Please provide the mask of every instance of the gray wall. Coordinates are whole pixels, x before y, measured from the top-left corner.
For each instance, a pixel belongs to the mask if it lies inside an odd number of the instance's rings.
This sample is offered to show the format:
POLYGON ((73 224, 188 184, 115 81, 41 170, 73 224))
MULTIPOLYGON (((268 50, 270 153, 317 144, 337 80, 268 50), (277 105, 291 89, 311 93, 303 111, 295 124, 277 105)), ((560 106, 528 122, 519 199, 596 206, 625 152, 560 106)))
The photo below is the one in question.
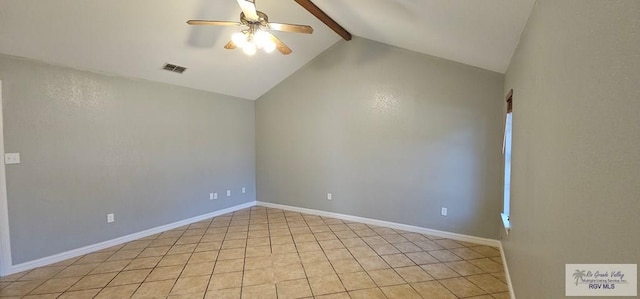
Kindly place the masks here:
POLYGON ((498 238, 501 203, 503 96, 503 75, 397 48, 360 38, 347 42, 339 42, 256 101, 257 166, 258 200, 366 217, 483 237, 498 238), (440 216, 441 206, 449 207, 449 217, 440 216), (333 201, 326 200, 328 191, 333 194, 333 201))
POLYGON ((565 284, 564 273, 566 263, 639 263, 640 256, 640 126, 640 1, 564 0, 538 0, 506 75, 505 91, 514 88, 512 200, 511 217, 513 230, 503 243, 517 298, 564 298, 565 284))
POLYGON ((8 203, 13 261, 17 264, 232 206, 255 200, 255 105, 252 101, 162 84, 114 77, 0 56, 0 78, 3 84, 4 132, 6 152, 20 152, 22 164, 7 166, 8 203), (106 225, 106 213, 115 212, 116 223, 106 225), (218 192, 223 200, 209 201, 209 192, 218 192), (232 197, 228 200, 223 194, 226 189, 232 189, 232 197), (247 188, 246 195, 239 192, 243 186, 247 188))

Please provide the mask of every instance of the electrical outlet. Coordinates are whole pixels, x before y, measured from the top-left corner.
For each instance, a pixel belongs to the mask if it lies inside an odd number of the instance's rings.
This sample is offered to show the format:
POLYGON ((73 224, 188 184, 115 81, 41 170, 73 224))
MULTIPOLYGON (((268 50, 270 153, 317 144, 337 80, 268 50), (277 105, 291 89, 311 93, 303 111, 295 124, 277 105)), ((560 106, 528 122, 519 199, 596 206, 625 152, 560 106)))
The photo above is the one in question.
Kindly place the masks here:
POLYGON ((218 199, 218 193, 213 193, 213 199, 218 199))
POLYGON ((442 207, 441 210, 441 215, 443 216, 447 216, 448 212, 447 208, 446 207, 442 207))
POLYGON ((210 193, 209 199, 212 200, 214 199, 214 193, 210 193))
POLYGON ((109 213, 108 215, 107 213, 107 223, 113 223, 115 221, 114 216, 114 214, 113 213, 109 213))
POLYGON ((226 192, 226 196, 229 197, 231 196, 231 190, 227 190, 226 192))
POLYGON ((242 187, 242 191, 241 191, 244 195, 246 192, 246 188, 244 187, 242 187))
POLYGON ((5 153, 5 164, 9 165, 10 164, 19 164, 20 162, 20 154, 18 153, 5 153))
POLYGON ((332 200, 332 193, 327 193, 327 200, 332 200))

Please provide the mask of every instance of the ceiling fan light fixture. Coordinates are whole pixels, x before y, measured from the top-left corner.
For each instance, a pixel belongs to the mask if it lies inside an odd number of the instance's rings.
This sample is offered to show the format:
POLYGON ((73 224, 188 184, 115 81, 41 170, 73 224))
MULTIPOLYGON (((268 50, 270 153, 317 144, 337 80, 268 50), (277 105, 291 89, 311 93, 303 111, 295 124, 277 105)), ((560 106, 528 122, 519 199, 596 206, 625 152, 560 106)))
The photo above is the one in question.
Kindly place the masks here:
POLYGON ((270 39, 270 34, 264 31, 260 30, 258 30, 255 34, 253 40, 257 47, 263 49, 265 52, 270 53, 274 51, 276 47, 275 43, 270 39))
POLYGON ((256 54, 256 45, 250 42, 247 42, 242 48, 243 52, 247 55, 252 56, 256 54))
POLYGON ((267 44, 263 46, 264 51, 267 53, 272 53, 276 48, 276 44, 269 40, 267 44))
POLYGON ((247 44, 247 37, 244 33, 240 32, 235 32, 237 33, 232 34, 232 40, 234 44, 241 48, 244 48, 244 45, 247 44))
POLYGON ((253 32, 248 31, 232 33, 232 40, 234 44, 242 49, 245 54, 252 56, 257 52, 257 49, 261 49, 268 53, 272 53, 276 49, 276 45, 271 39, 269 33, 261 30, 257 30, 253 32))
POLYGON ((312 34, 314 29, 310 26, 306 25, 279 23, 269 22, 268 17, 265 13, 256 10, 255 5, 255 0, 236 0, 242 10, 240 17, 240 22, 205 20, 188 20, 186 24, 193 25, 224 26, 244 26, 249 27, 245 30, 232 34, 232 40, 225 44, 224 48, 229 50, 241 48, 246 55, 255 55, 258 49, 262 49, 267 53, 271 53, 277 49, 282 55, 288 55, 293 52, 287 45, 270 32, 273 31, 279 31, 299 33, 312 34))
POLYGON ((257 30, 254 34, 253 40, 258 47, 260 48, 265 45, 269 40, 269 36, 267 32, 261 30, 257 30))

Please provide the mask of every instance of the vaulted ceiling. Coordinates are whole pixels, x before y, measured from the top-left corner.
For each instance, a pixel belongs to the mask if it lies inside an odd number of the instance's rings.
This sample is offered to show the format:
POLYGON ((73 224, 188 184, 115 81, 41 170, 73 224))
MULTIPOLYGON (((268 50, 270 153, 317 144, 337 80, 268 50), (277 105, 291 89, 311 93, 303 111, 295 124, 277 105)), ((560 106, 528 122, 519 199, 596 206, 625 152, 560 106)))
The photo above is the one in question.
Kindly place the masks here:
MULTIPOLYGON (((238 27, 193 27, 184 22, 189 19, 239 20, 240 9, 235 0, 146 0, 124 1, 89 0, 0 0, 0 53, 43 61, 54 64, 161 82, 255 100, 339 40, 339 36, 310 14, 293 0, 256 0, 257 9, 268 14, 270 21, 311 25, 315 29, 312 35, 279 32, 274 33, 294 51, 291 55, 258 53, 254 56, 247 56, 239 50, 227 50, 223 48, 238 27), (189 69, 181 75, 160 69, 166 62, 185 66, 189 69)), ((534 0, 314 0, 313 2, 352 34, 395 46, 499 72, 505 71, 533 4, 534 0)))

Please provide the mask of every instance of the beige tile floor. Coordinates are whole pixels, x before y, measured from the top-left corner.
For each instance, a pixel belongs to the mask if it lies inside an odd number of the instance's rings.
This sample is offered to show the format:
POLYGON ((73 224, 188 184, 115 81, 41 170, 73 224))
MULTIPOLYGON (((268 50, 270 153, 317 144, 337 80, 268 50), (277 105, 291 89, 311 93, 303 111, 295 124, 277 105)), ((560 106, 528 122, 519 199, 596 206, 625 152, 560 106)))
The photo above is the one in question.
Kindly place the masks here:
POLYGON ((7 298, 463 298, 509 298, 499 249, 492 247, 317 216, 261 207, 252 207, 107 249, 45 267, 0 278, 0 297, 7 298))

